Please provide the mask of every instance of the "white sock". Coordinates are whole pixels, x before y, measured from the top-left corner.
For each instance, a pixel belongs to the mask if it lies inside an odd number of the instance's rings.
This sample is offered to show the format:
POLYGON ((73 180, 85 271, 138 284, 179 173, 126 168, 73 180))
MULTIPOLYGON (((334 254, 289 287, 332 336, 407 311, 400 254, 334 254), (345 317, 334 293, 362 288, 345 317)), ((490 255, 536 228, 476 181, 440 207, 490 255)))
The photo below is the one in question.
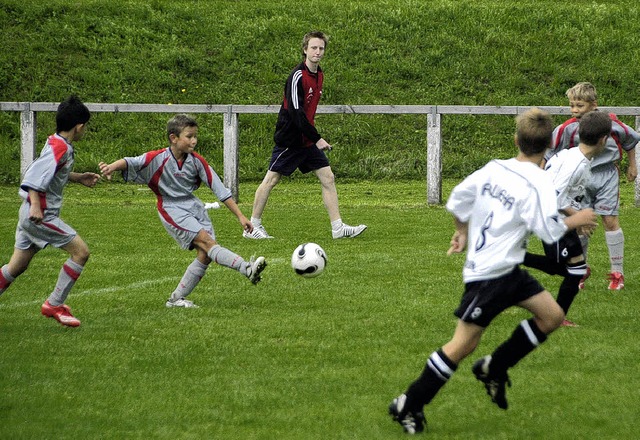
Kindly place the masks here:
POLYGON ((47 299, 52 306, 57 306, 61 305, 65 302, 68 295, 73 286, 85 267, 75 263, 70 257, 63 265, 59 273, 59 276, 54 290, 47 299))
POLYGON ((340 218, 336 220, 331 222, 331 226, 333 231, 337 231, 341 229, 343 227, 343 223, 341 219, 342 218, 340 218))
POLYGON ((171 295, 171 300, 175 301, 181 298, 188 296, 194 289, 203 277, 208 266, 195 259, 188 267, 178 285, 171 295))
POLYGON ((605 231, 605 237, 609 252, 611 268, 611 272, 618 272, 623 273, 624 245, 624 235, 622 229, 619 229, 615 231, 605 231))
POLYGON ((209 250, 208 255, 215 263, 238 271, 246 275, 247 268, 251 265, 240 256, 226 248, 219 245, 215 245, 209 250))
POLYGON ((259 227, 262 225, 261 220, 261 218, 259 218, 251 217, 250 221, 254 227, 255 228, 259 227))

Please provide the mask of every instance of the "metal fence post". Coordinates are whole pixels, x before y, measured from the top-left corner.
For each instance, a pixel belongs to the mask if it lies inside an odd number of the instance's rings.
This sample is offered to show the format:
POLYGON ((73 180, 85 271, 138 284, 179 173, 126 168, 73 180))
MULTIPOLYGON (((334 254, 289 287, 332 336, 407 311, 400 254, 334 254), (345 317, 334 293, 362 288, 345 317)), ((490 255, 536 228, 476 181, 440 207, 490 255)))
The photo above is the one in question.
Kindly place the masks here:
POLYGON ((428 204, 440 204, 442 197, 442 189, 441 174, 442 168, 441 145, 442 141, 441 134, 441 115, 435 112, 435 108, 432 112, 427 115, 427 200, 428 204))
POLYGON ((223 181, 226 186, 231 189, 234 199, 239 203, 239 186, 238 171, 239 167, 238 150, 238 114, 233 112, 231 104, 225 114, 224 112, 224 124, 223 151, 224 155, 223 162, 223 181))
POLYGON ((37 123, 36 113, 30 110, 30 104, 27 103, 27 108, 20 113, 21 137, 21 177, 24 175, 28 167, 33 161, 36 155, 37 123))

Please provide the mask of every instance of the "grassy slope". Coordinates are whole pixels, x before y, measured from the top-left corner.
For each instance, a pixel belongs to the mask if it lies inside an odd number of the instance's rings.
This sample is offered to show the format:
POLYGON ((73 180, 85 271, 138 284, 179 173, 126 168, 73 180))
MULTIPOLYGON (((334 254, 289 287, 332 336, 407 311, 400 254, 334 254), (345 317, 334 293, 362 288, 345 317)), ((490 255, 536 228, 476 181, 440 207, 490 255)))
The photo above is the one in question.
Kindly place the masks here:
MULTIPOLYGON (((0 57, 0 101, 59 101, 73 91, 89 102, 255 104, 279 104, 286 75, 299 60, 299 43, 302 33, 318 27, 332 36, 324 64, 327 74, 323 104, 408 104, 565 105, 564 91, 577 81, 590 80, 597 85, 603 105, 637 106, 635 83, 638 76, 636 35, 640 32, 640 9, 636 1, 596 2, 575 1, 417 1, 413 0, 352 2, 324 1, 308 7, 293 1, 264 2, 242 1, 71 1, 53 0, 41 3, 1 0, 0 7, 2 53, 0 57)), ((331 161, 339 178, 418 179, 425 175, 426 121, 422 116, 320 116, 317 123, 324 136, 337 146, 331 161)), ((493 156, 510 156, 512 122, 509 117, 446 117, 444 122, 445 158, 442 171, 449 177, 461 177, 493 156)), ((100 157, 113 158, 163 145, 165 115, 97 115, 86 143, 88 152, 78 155, 78 167, 93 169, 100 157)), ((271 146, 274 115, 242 117, 241 122, 242 181, 261 179, 271 146)), ((0 113, 0 181, 16 182, 20 122, 16 114, 0 113)), ((207 155, 218 154, 222 133, 220 116, 203 119, 202 148, 207 155)), ((40 115, 39 145, 54 128, 52 115, 40 115)))

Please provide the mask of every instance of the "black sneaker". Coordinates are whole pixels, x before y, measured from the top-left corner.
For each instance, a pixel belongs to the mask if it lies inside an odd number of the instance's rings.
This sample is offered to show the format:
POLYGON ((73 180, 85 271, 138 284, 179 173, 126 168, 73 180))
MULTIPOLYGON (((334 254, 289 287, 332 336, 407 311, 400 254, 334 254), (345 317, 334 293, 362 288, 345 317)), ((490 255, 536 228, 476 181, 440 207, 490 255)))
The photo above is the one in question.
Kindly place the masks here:
POLYGON ((489 376, 489 365, 491 361, 491 356, 488 355, 475 362, 472 368, 473 373, 478 380, 484 383, 487 393, 491 397, 492 402, 496 403, 499 408, 507 410, 508 406, 506 395, 505 385, 511 386, 511 382, 506 372, 505 373, 493 376, 489 376))
POLYGON ((405 405, 407 397, 404 393, 398 397, 393 399, 393 400, 389 406, 389 413, 394 421, 397 421, 403 428, 406 433, 413 434, 423 432, 426 422, 423 412, 414 412, 405 410, 405 405))

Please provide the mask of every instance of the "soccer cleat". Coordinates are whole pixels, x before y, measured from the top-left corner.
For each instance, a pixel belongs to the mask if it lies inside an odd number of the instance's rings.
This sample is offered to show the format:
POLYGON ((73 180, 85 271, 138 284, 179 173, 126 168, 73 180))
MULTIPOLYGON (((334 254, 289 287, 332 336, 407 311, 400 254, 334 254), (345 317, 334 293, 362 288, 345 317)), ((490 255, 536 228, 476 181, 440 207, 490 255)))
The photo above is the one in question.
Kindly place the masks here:
POLYGON ((403 428, 406 433, 411 434, 419 433, 423 431, 426 424, 426 420, 424 416, 423 412, 415 412, 409 411, 404 408, 406 402, 407 396, 403 394, 398 397, 393 399, 388 408, 388 411, 393 420, 398 422, 403 428))
POLYGON ((491 356, 488 355, 475 362, 472 368, 473 373, 478 380, 484 383, 487 393, 491 397, 492 402, 496 403, 499 408, 507 410, 508 406, 506 395, 505 385, 511 386, 511 382, 506 372, 506 371, 498 375, 489 376, 489 365, 491 361, 491 356))
POLYGON ((368 227, 365 225, 351 226, 344 224, 341 228, 337 230, 332 230, 332 235, 334 239, 345 238, 353 238, 361 234, 368 227))
POLYGON ((71 310, 67 305, 63 304, 59 306, 52 306, 47 299, 41 307, 41 311, 42 315, 56 319, 60 323, 65 326, 74 327, 80 326, 81 322, 71 314, 71 310))
POLYGON ((624 276, 622 273, 618 272, 613 272, 609 274, 608 273, 608 278, 610 281, 608 288, 610 290, 622 290, 624 287, 624 276))
POLYGON ((587 270, 586 273, 581 279, 579 283, 579 289, 582 290, 585 288, 585 282, 591 275, 591 271, 590 266, 587 266, 587 270))
POLYGON ((250 239, 269 239, 274 238, 273 236, 269 235, 264 227, 265 226, 260 225, 255 227, 254 227, 253 231, 249 233, 250 232, 244 231, 243 233, 243 237, 250 239))
POLYGON ((249 263, 249 268, 248 266, 246 275, 253 284, 257 284, 261 279, 261 275, 260 277, 261 272, 265 269, 267 265, 266 261, 264 257, 261 256, 255 259, 252 257, 249 263))
POLYGON ((199 306, 198 306, 191 301, 184 298, 180 298, 176 300, 172 300, 171 298, 167 300, 166 305, 167 308, 172 308, 176 307, 185 308, 199 308, 199 306))
POLYGON ((578 325, 571 321, 566 319, 565 318, 561 324, 562 327, 578 327, 578 325))

